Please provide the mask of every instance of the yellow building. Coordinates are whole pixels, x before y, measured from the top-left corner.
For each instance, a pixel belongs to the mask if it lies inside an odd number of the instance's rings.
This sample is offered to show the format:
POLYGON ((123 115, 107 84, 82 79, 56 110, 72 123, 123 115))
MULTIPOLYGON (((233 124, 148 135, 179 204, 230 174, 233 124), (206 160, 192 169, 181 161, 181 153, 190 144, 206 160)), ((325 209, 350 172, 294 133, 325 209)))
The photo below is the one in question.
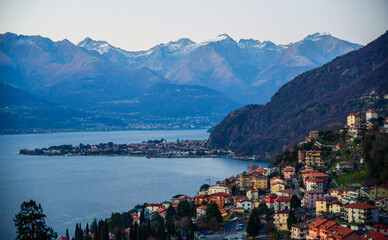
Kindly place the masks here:
POLYGON ((278 231, 288 230, 287 225, 287 219, 289 214, 289 210, 287 209, 283 209, 285 210, 277 211, 274 216, 274 221, 275 229, 278 231))
POLYGON ((275 177, 270 180, 270 192, 276 194, 278 191, 285 190, 285 184, 284 180, 281 179, 277 177, 275 177))
POLYGON ((319 165, 317 166, 319 166, 323 164, 322 159, 321 152, 319 151, 306 151, 305 154, 305 164, 309 166, 319 165))
POLYGON ((220 193, 226 193, 231 194, 231 189, 225 186, 224 186, 212 185, 214 186, 210 186, 208 190, 208 194, 211 195, 209 194, 220 193))
POLYGON ((332 213, 339 213, 340 211, 340 206, 338 202, 337 198, 329 196, 330 197, 322 197, 317 199, 316 202, 316 215, 324 215, 332 213))
POLYGON ((354 124, 362 123, 362 117, 364 117, 360 114, 355 113, 351 113, 347 115, 347 126, 350 127, 354 124))
POLYGON ((370 195, 373 200, 377 198, 375 197, 388 197, 388 184, 384 184, 379 186, 373 187, 370 189, 370 195))
POLYGON ((252 187, 255 189, 267 189, 268 187, 268 181, 266 177, 255 177, 257 178, 252 178, 252 187))

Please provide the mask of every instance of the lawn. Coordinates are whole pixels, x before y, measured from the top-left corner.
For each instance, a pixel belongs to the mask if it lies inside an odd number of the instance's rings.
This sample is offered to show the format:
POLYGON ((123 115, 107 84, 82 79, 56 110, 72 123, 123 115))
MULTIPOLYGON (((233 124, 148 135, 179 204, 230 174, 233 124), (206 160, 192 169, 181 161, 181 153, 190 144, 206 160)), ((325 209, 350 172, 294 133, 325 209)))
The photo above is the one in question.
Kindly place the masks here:
POLYGON ((365 172, 365 167, 363 167, 351 172, 347 173, 337 176, 336 179, 339 185, 343 185, 344 186, 355 183, 361 183, 365 178, 366 173, 365 172))

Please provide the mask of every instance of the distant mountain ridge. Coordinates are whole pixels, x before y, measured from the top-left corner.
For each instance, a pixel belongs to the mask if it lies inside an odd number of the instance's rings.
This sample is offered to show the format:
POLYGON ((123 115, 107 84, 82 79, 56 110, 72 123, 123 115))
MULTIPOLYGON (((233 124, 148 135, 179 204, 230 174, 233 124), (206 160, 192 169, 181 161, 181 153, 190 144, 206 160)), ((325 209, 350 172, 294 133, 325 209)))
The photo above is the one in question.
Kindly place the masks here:
POLYGON ((196 43, 186 38, 164 44, 160 44, 146 51, 131 52, 115 47, 104 41, 97 41, 87 38, 77 45, 102 57, 110 62, 128 68, 148 68, 160 74, 175 83, 180 84, 200 85, 214 89, 223 93, 241 104, 262 103, 269 101, 270 97, 284 84, 299 74, 303 72, 319 66, 347 52, 359 49, 361 45, 351 43, 334 37, 327 33, 315 33, 298 42, 285 45, 277 45, 269 41, 262 42, 251 39, 242 39, 237 42, 226 34, 222 34, 214 39, 200 43, 196 43))
MULTIPOLYGON (((67 40, 55 42, 40 36, 27 36, 10 33, 0 34, 0 80, 18 87, 23 92, 32 95, 57 107, 66 107, 87 115, 87 126, 102 126, 97 129, 124 128, 151 128, 160 127, 175 128, 198 127, 205 128, 212 127, 220 121, 231 111, 247 103, 264 101, 291 76, 323 63, 336 56, 359 47, 358 45, 337 39, 327 34, 314 34, 299 42, 287 45, 277 45, 268 41, 264 42, 250 39, 237 42, 224 33, 216 38, 202 43, 196 43, 186 38, 165 44, 160 44, 147 51, 131 52, 115 47, 104 41, 97 41, 87 38, 76 45, 67 40)), ((85 119, 81 119, 79 126, 84 126, 85 119)))
POLYGON ((229 149, 239 155, 257 155, 261 157, 270 157, 271 153, 275 153, 283 147, 304 139, 310 130, 322 130, 334 123, 345 124, 347 114, 354 112, 364 112, 369 109, 374 109, 381 113, 386 114, 388 109, 388 100, 384 98, 388 91, 388 31, 377 39, 360 49, 343 55, 320 67, 301 74, 283 86, 279 90, 266 105, 250 105, 232 112, 220 123, 213 130, 209 138, 209 143, 212 148, 221 149, 229 149))

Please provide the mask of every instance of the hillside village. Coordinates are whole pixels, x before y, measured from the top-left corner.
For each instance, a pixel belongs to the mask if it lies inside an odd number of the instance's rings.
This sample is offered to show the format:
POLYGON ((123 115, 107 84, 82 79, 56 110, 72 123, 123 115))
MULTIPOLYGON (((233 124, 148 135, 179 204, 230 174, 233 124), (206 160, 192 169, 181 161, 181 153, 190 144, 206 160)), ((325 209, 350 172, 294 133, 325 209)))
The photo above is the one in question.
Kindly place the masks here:
MULTIPOLYGON (((327 240, 372 239, 388 239, 388 218, 387 214, 388 186, 387 176, 379 176, 375 179, 360 179, 360 171, 367 172, 368 166, 372 164, 371 155, 362 151, 363 142, 372 134, 374 141, 386 140, 378 146, 386 152, 382 156, 385 165, 380 166, 380 172, 387 166, 387 142, 388 122, 386 118, 379 117, 376 111, 370 110, 364 114, 353 113, 347 114, 347 125, 342 129, 322 131, 310 131, 304 142, 300 142, 276 158, 272 167, 258 168, 251 164, 250 171, 219 181, 214 185, 204 184, 195 196, 177 195, 169 201, 139 205, 127 213, 113 214, 109 222, 110 239, 172 239, 252 239, 257 235, 271 239, 323 239, 327 240), (113 218, 122 219, 113 224, 113 218), (123 223, 124 218, 128 218, 127 224, 123 223)), ((104 222, 97 224, 95 219, 89 235, 89 229, 83 234, 91 239, 101 239, 97 235, 104 222)), ((373 153, 373 146, 369 150, 373 153)), ((65 236, 60 240, 67 240, 65 236)))

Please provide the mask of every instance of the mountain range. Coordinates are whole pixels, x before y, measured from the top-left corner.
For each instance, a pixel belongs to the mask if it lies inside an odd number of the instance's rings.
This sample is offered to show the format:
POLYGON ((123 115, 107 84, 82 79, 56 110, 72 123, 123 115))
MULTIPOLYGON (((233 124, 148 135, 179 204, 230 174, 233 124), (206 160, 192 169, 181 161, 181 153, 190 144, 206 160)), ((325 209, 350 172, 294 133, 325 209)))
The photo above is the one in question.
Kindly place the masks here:
MULTIPOLYGON (((362 46, 332 37, 328 34, 313 34, 298 42, 286 45, 277 45, 268 41, 262 42, 250 39, 237 42, 224 33, 216 38, 202 43, 196 43, 188 39, 183 39, 156 46, 146 51, 131 52, 115 47, 104 41, 97 41, 87 38, 76 45, 67 40, 55 42, 40 36, 27 36, 10 33, 0 34, 0 81, 18 88, 17 93, 29 94, 49 104, 51 108, 62 109, 67 108, 77 112, 72 121, 77 125, 79 113, 84 116, 79 125, 83 129, 86 117, 92 126, 99 126, 103 129, 113 127, 148 128, 150 124, 155 128, 170 126, 177 128, 214 126, 231 111, 245 104, 266 102, 279 87, 301 72, 311 69, 347 52, 357 49, 362 46)), ((32 111, 30 118, 41 119, 48 117, 39 111, 32 111)), ((16 124, 21 121, 11 121, 11 128, 25 128, 28 124, 16 124)), ((24 105, 19 103, 17 110, 24 105)), ((27 114, 19 111, 19 115, 27 114)), ((40 127, 47 125, 42 123, 40 127)))
POLYGON ((233 151, 238 155, 257 155, 261 157, 271 157, 271 153, 275 153, 288 145, 301 140, 312 130, 322 130, 340 125, 342 128, 345 124, 347 113, 358 112, 365 114, 366 109, 376 109, 380 115, 385 118, 388 108, 388 31, 382 36, 360 49, 343 55, 320 67, 301 74, 280 88, 266 105, 250 105, 232 112, 220 123, 213 130, 209 138, 209 143, 212 148, 221 149, 227 149, 233 151))

